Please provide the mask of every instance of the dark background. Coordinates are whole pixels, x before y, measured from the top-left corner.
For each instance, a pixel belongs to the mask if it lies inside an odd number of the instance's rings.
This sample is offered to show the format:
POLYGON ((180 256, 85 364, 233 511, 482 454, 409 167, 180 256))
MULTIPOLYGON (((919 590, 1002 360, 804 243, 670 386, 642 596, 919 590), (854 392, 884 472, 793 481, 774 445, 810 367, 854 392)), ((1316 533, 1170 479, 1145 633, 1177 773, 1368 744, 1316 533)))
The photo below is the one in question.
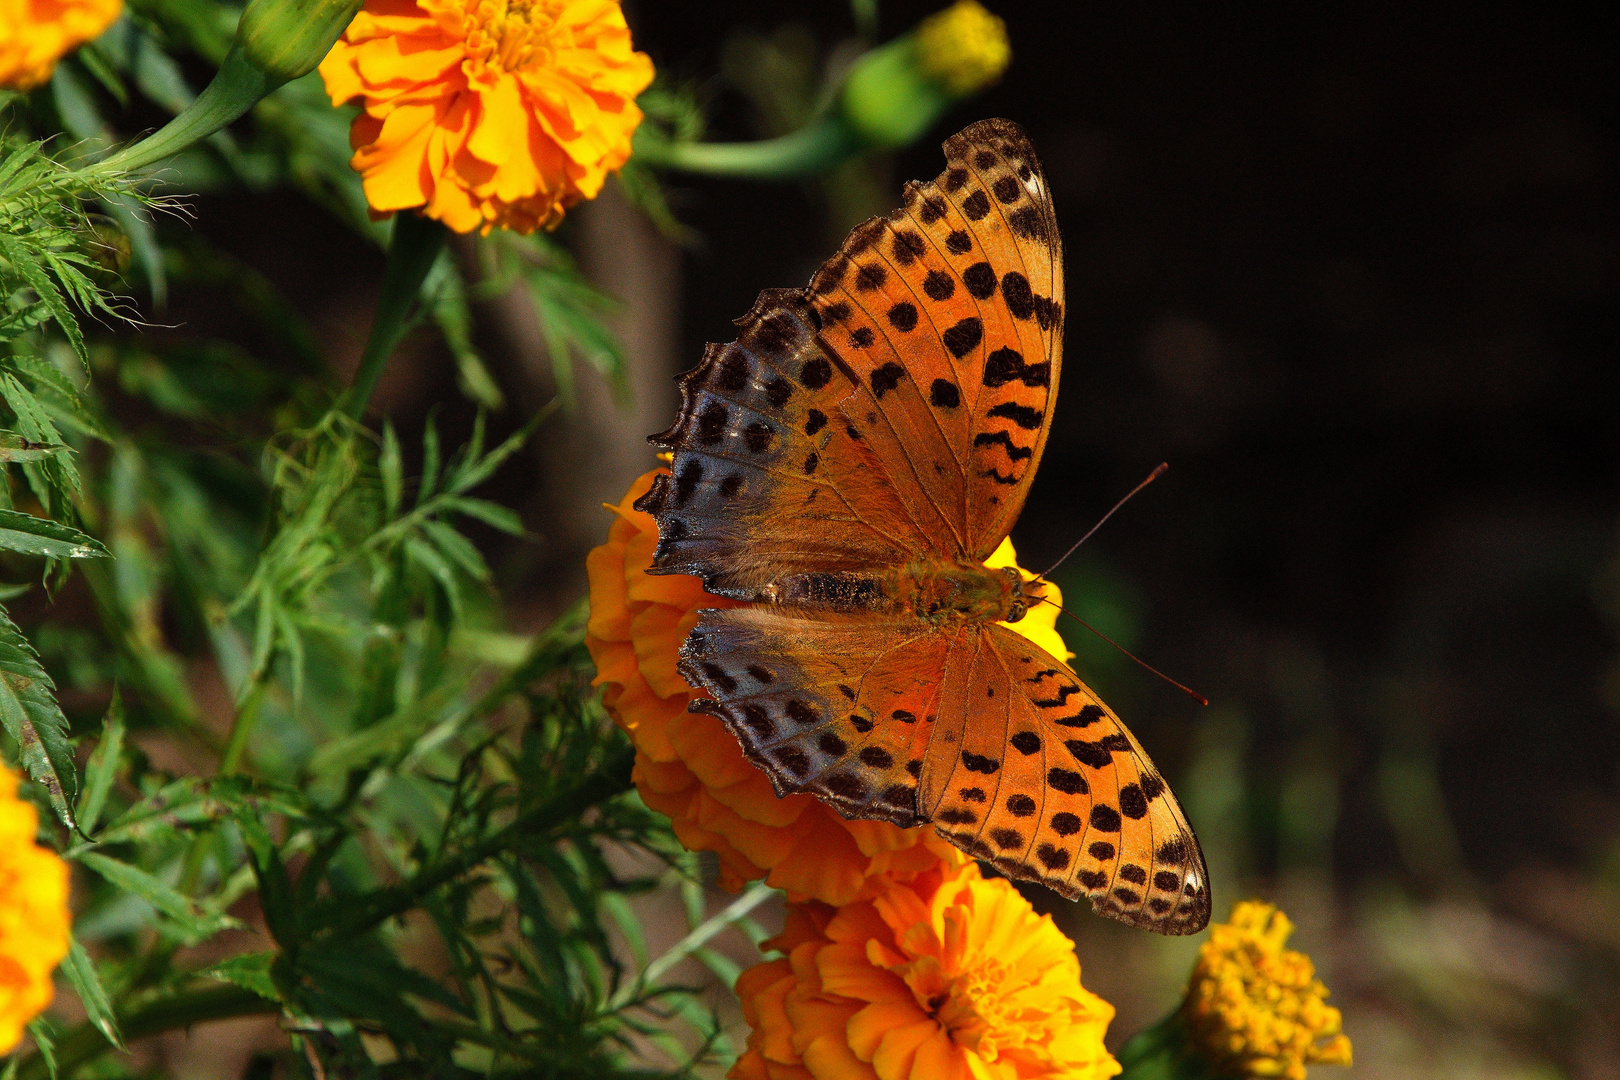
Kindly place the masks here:
MULTIPOLYGON (((541 441, 536 468, 506 470, 495 496, 524 505, 542 546, 496 551, 522 626, 578 594, 582 548, 607 527, 588 512, 652 463, 638 441, 674 408, 665 377, 691 365, 764 288, 799 285, 835 247, 855 207, 888 210, 905 179, 938 173, 940 139, 978 117, 1005 116, 1025 125, 1045 163, 1064 235, 1068 294, 1062 394, 1044 464, 1014 538, 1027 565, 1043 567, 1162 459, 1172 467, 1058 573, 1072 607, 1214 703, 1205 710, 1069 627, 1078 666, 1130 722, 1180 794, 1210 856, 1218 917, 1245 895, 1282 902, 1343 1008, 1362 1076, 1620 1077, 1620 407, 1614 54, 1598 45, 1617 21, 1544 5, 1260 8, 1002 3, 1015 58, 1002 84, 959 108, 914 148, 809 186, 669 177, 671 203, 699 241, 678 251, 604 200, 572 215, 564 234, 605 287, 626 294, 638 400, 617 414, 600 391, 541 441), (585 481, 556 475, 572 431, 617 431, 623 451, 585 481)), ((283 286, 337 354, 358 352, 382 261, 363 241, 319 225, 320 211, 281 195, 200 202, 197 229, 283 286), (316 235, 322 260, 283 238, 316 235)), ((755 102, 721 74, 727 42, 811 42, 819 66, 854 29, 841 4, 641 3, 628 9, 638 46, 706 103, 711 138, 754 138, 766 130, 755 102)), ((1087 983, 1121 1008, 1115 1036, 1137 1031, 1176 997, 1194 946, 1133 933, 1031 892, 1078 941, 1087 983)), ((384 404, 407 429, 437 400, 452 425, 466 422, 446 356, 426 338, 389 378, 384 404)), ((487 305, 480 340, 521 411, 546 393, 520 325, 487 305)), ((937 5, 883 4, 883 37, 905 30, 937 5)))

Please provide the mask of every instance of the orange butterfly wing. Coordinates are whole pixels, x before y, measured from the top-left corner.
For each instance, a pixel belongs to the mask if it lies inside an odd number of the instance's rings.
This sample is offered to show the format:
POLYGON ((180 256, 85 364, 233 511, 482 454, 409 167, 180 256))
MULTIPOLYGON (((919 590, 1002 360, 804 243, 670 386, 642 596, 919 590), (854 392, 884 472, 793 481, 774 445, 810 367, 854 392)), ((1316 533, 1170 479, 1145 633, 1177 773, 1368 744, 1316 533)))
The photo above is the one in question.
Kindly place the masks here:
POLYGON ((920 778, 919 809, 953 843, 1013 877, 1041 881, 1069 898, 1088 897, 1097 913, 1170 935, 1196 933, 1207 924, 1210 908, 1207 872, 1200 847, 1180 807, 1135 737, 1068 667, 1025 638, 999 624, 990 624, 949 656, 940 698, 963 707, 942 708, 920 778))
POLYGON ((1012 529, 1044 449, 1061 366, 1063 288, 1061 242, 1047 183, 1024 131, 1007 120, 977 122, 943 144, 948 169, 933 181, 907 184, 902 209, 856 227, 841 249, 814 277, 808 290, 822 325, 821 343, 853 376, 858 390, 842 405, 889 468, 894 489, 920 528, 947 538, 952 553, 985 560, 1012 529))
POLYGON ((1063 295, 1060 240, 1043 174, 1022 130, 1005 120, 975 124, 944 144, 949 168, 931 183, 907 185, 905 208, 860 226, 805 290, 763 292, 733 344, 710 346, 701 364, 681 379, 682 407, 675 425, 652 439, 676 450, 671 470, 637 503, 660 523, 653 573, 698 573, 713 592, 770 606, 705 611, 682 651, 680 672, 711 696, 691 706, 718 715, 782 793, 810 790, 848 816, 936 826, 942 835, 1013 876, 1043 881, 1069 897, 1086 895, 1098 912, 1165 933, 1194 933, 1208 921, 1209 897, 1202 855, 1181 811, 1133 737, 1059 660, 997 624, 930 621, 884 604, 886 583, 909 561, 974 566, 995 549, 1017 517, 1045 445, 1060 370, 1063 295))

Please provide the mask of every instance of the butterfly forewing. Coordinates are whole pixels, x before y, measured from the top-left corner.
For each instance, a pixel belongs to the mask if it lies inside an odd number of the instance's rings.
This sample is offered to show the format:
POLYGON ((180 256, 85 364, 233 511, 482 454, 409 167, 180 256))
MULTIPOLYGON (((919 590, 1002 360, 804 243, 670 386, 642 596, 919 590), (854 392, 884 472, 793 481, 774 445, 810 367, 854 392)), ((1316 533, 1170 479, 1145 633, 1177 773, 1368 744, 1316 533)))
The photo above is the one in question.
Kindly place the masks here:
POLYGON ((985 559, 1012 529, 1043 451, 1060 374, 1063 296, 1061 243, 1044 174, 1025 134, 1009 121, 991 120, 976 124, 946 142, 947 169, 931 182, 907 184, 905 205, 886 218, 874 218, 855 229, 841 251, 816 274, 809 291, 822 324, 821 342, 856 384, 842 408, 886 465, 896 494, 922 528, 940 529, 962 555, 985 559))
POLYGON ((830 362, 816 341, 818 319, 797 289, 763 292, 734 343, 709 346, 702 363, 679 379, 682 403, 675 425, 651 439, 675 450, 670 476, 659 478, 637 507, 656 516, 661 530, 653 573, 701 574, 710 591, 740 599, 756 599, 760 585, 795 569, 852 570, 892 563, 934 545, 882 486, 874 452, 839 423, 837 404, 854 390, 846 374, 830 362))

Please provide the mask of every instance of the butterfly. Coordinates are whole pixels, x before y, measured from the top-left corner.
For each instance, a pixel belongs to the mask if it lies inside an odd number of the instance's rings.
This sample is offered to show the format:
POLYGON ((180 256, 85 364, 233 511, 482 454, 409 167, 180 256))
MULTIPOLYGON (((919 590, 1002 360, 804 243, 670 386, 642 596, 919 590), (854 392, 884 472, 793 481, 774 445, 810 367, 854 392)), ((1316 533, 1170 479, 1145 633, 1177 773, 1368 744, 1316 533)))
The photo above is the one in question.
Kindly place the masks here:
POLYGON ((699 574, 709 592, 752 604, 704 611, 681 649, 679 672, 709 694, 689 707, 718 716, 781 794, 810 791, 846 816, 933 827, 954 844, 1013 878, 1039 881, 1109 917, 1166 934, 1194 934, 1208 923, 1210 900, 1204 857, 1184 813, 1135 737, 1066 664, 1007 627, 1041 599, 1041 585, 982 564, 1012 530, 1048 439, 1059 380, 1064 299, 1061 242, 1047 183, 1027 135, 1010 120, 977 122, 943 143, 947 167, 933 182, 906 184, 902 208, 857 226, 804 290, 764 290, 744 319, 736 342, 709 345, 700 364, 678 380, 682 401, 675 424, 649 440, 673 451, 671 467, 636 505, 656 518, 660 537, 650 574, 699 574))

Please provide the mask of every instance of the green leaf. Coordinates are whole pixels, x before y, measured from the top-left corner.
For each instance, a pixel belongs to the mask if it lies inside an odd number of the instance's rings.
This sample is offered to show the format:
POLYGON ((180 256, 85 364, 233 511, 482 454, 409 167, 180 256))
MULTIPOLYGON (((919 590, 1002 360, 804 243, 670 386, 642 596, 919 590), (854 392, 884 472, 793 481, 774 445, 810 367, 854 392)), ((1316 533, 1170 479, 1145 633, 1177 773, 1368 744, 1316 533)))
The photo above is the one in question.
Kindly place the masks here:
POLYGON ((103 721, 101 738, 87 764, 85 782, 78 809, 78 816, 81 830, 87 834, 93 830, 101 814, 115 778, 120 759, 125 731, 124 710, 119 689, 115 686, 113 696, 103 721))
POLYGON ((463 494, 488 479, 510 457, 524 445, 539 425, 555 411, 555 404, 540 409, 531 420, 483 457, 456 471, 454 476, 447 478, 447 490, 454 494, 463 494))
POLYGON ((91 958, 76 937, 71 940, 69 954, 60 966, 84 1007, 89 1020, 107 1039, 111 1044, 121 1050, 124 1048, 112 1006, 91 958))
POLYGON ((84 340, 76 319, 67 305, 58 286, 47 273, 35 252, 18 240, 0 231, 0 255, 35 293, 68 340, 75 353, 88 369, 89 359, 84 340))
POLYGON ((0 462, 34 462, 44 460, 69 448, 62 444, 34 442, 14 432, 0 430, 0 462))
POLYGON ((57 1080, 58 1073, 55 1052, 55 1042, 51 1032, 51 1026, 45 1016, 38 1016, 27 1025, 27 1029, 46 1065, 48 1074, 51 1080, 57 1080))
POLYGON ((442 504, 446 509, 458 512, 474 518, 510 535, 523 535, 525 530, 521 520, 517 513, 504 506, 486 500, 457 496, 445 498, 442 504))
POLYGON ((433 547, 419 538, 413 537, 406 540, 404 547, 408 559, 426 571, 439 585, 444 592, 458 621, 461 617, 461 597, 454 569, 433 547))
POLYGON ((146 871, 95 851, 84 851, 78 857, 78 861, 97 873, 110 883, 144 901, 173 921, 184 937, 195 939, 205 938, 223 929, 241 925, 228 916, 206 911, 198 904, 146 871))
POLYGON ((21 764, 31 778, 45 789, 51 805, 61 821, 71 829, 78 830, 71 806, 78 789, 72 747, 67 738, 68 724, 56 700, 54 684, 39 662, 37 653, 6 613, 0 608, 0 723, 18 746, 21 764))
POLYGON ((257 994, 269 1000, 278 1002, 282 1000, 271 973, 272 965, 276 957, 274 951, 239 955, 229 958, 202 971, 198 974, 227 982, 257 994))
POLYGON ((486 582, 490 581, 490 572, 482 556, 474 545, 450 525, 434 520, 423 521, 423 530, 438 552, 454 562, 465 572, 477 581, 486 582))
POLYGON ((111 554, 100 542, 78 530, 51 520, 12 510, 0 509, 0 548, 32 555, 41 555, 58 559, 93 558, 110 558, 111 554))
POLYGON ((402 501, 403 483, 403 468, 400 448, 396 433, 391 423, 385 422, 383 434, 383 448, 378 464, 383 486, 386 517, 391 520, 397 516, 402 501))

